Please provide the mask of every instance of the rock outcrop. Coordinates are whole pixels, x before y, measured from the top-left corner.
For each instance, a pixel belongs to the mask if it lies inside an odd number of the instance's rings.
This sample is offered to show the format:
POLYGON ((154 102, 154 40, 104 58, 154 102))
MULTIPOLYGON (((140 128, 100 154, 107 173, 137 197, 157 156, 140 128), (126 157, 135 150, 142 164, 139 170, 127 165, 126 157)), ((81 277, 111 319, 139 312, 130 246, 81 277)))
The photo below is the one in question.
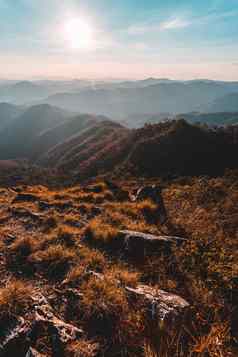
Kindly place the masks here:
POLYGON ((133 231, 127 230, 120 230, 117 238, 120 243, 124 253, 130 256, 142 259, 153 254, 168 253, 170 252, 172 246, 180 244, 186 240, 180 237, 172 236, 158 236, 150 234, 133 231))
POLYGON ((167 214, 162 194, 162 191, 161 187, 154 185, 151 186, 146 186, 141 188, 137 190, 136 194, 132 197, 132 201, 141 201, 149 199, 150 200, 157 206, 157 209, 154 215, 155 216, 150 218, 154 221, 154 223, 160 222, 162 224, 166 222, 167 218, 167 214))
POLYGON ((60 318, 56 316, 53 309, 45 297, 42 294, 38 293, 32 296, 32 311, 24 317, 13 318, 6 323, 0 334, 0 357, 11 357, 15 356, 20 357, 42 356, 34 348, 37 340, 43 331, 47 331, 51 341, 52 351, 52 357, 60 357, 64 355, 64 348, 68 342, 74 341, 82 337, 83 331, 75 326, 64 321, 60 318))

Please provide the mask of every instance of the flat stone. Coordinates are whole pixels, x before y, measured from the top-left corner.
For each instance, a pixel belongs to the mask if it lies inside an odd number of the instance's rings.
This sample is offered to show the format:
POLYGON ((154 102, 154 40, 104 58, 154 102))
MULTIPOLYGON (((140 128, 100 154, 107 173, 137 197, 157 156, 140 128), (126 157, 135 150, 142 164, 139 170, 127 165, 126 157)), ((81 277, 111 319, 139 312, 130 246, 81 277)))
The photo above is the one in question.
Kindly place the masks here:
POLYGON ((190 309, 190 304, 185 300, 179 296, 156 288, 145 285, 139 285, 135 288, 126 287, 127 294, 133 298, 142 302, 146 307, 149 318, 153 320, 157 320, 163 327, 173 324, 181 324, 185 320, 186 316, 190 309))
POLYGON ((121 240, 123 251, 128 253, 128 254, 137 256, 142 258, 150 254, 169 251, 172 245, 176 245, 187 240, 181 237, 173 236, 158 236, 150 234, 133 231, 127 230, 121 230, 118 235, 118 239, 121 240))

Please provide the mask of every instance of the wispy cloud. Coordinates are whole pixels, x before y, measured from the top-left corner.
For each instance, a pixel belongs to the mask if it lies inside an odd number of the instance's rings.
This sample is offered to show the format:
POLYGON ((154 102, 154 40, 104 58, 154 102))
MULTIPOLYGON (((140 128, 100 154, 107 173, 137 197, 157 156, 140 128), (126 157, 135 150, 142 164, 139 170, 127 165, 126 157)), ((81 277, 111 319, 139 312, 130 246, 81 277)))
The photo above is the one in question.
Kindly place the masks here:
POLYGON ((186 27, 190 26, 191 22, 189 20, 177 17, 175 18, 173 18, 161 23, 160 25, 160 29, 163 30, 170 30, 182 28, 186 28, 186 27))
POLYGON ((180 17, 172 17, 162 22, 161 21, 153 22, 138 24, 133 25, 128 28, 128 33, 131 35, 138 35, 145 34, 152 31, 156 32, 160 32, 170 30, 180 29, 188 27, 191 23, 188 19, 180 17))
POLYGON ((199 26, 207 24, 212 22, 216 22, 228 19, 233 17, 238 16, 238 10, 234 10, 221 13, 213 11, 205 15, 198 16, 193 14, 188 15, 184 16, 183 15, 179 16, 172 16, 167 19, 163 21, 160 19, 149 22, 136 24, 133 25, 128 28, 128 34, 133 35, 140 35, 148 33, 152 31, 157 32, 169 31, 174 30, 184 29, 193 26, 199 26))

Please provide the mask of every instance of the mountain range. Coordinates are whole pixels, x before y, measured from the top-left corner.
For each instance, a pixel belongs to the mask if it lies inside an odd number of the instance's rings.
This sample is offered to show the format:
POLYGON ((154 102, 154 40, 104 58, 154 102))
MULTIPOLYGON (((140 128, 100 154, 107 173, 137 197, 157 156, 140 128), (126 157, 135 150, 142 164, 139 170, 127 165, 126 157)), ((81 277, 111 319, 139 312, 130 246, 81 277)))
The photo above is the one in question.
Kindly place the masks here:
MULTIPOLYGON (((26 109, 10 105, 0 104, 0 112, 8 111, 11 119, 7 125, 5 119, 2 123, 0 133, 0 160, 28 160, 29 164, 39 165, 43 167, 54 168, 70 176, 84 177, 93 176, 101 172, 113 170, 119 167, 127 172, 132 172, 150 176, 168 174, 212 174, 221 172, 228 167, 237 167, 237 125, 216 129, 211 129, 187 123, 202 121, 203 116, 196 114, 184 115, 187 122, 182 119, 165 121, 158 124, 151 124, 139 129, 129 129, 122 125, 103 116, 84 114, 75 114, 47 104, 36 105, 26 109)), ((228 113, 214 114, 212 120, 210 113, 203 117, 207 121, 211 120, 216 123, 227 120, 229 124, 236 122, 237 115, 228 113)))
POLYGON ((12 104, 23 105, 49 104, 71 112, 110 116, 114 121, 124 120, 132 127, 138 127, 138 123, 134 123, 136 116, 152 116, 167 113, 174 115, 191 112, 233 112, 238 111, 238 82, 228 82, 205 80, 178 81, 174 80, 164 79, 149 78, 144 80, 126 81, 103 81, 81 80, 55 81, 49 80, 27 81, 8 81, 0 82, 0 102, 8 102, 12 104))

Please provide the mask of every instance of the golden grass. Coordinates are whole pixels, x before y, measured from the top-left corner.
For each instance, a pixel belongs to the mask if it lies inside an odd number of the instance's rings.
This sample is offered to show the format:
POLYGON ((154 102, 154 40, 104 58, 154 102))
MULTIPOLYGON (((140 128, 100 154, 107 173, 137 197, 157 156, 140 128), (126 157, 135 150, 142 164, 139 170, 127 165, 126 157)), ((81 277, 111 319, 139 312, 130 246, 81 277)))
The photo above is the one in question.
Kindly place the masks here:
POLYGON ((30 306, 31 300, 32 289, 29 285, 24 283, 20 281, 15 280, 10 282, 6 287, 0 289, 0 319, 8 317, 20 315, 25 313, 30 306))
POLYGON ((117 283, 111 280, 109 276, 102 279, 92 276, 89 280, 83 283, 81 287, 81 290, 83 294, 82 302, 84 314, 85 318, 89 318, 93 317, 96 318, 102 316, 105 318, 120 319, 125 311, 128 311, 128 305, 124 290, 122 288, 118 287, 117 283))
MULTIPOLYGON (((24 188, 24 191, 32 192, 52 204, 56 198, 63 204, 65 200, 72 200, 74 209, 66 215, 50 211, 44 211, 45 221, 33 228, 39 231, 39 241, 35 232, 33 236, 20 237, 9 246, 4 238, 14 227, 7 220, 1 223, 0 231, 3 239, 0 243, 0 250, 4 261, 4 256, 20 272, 26 264, 37 269, 38 276, 64 279, 65 283, 83 293, 83 300, 77 303, 77 307, 66 304, 72 318, 89 333, 90 339, 101 339, 100 352, 106 356, 151 357, 188 357, 192 356, 211 357, 231 357, 231 339, 229 327, 232 314, 231 295, 233 291, 232 282, 238 271, 236 250, 238 217, 237 203, 238 199, 238 188, 237 179, 229 177, 211 179, 205 178, 180 178, 171 183, 166 183, 163 195, 170 222, 160 226, 148 221, 146 217, 154 214, 157 208, 151 201, 133 202, 116 202, 114 197, 101 182, 89 186, 90 192, 79 186, 52 192, 47 188, 32 187, 24 188), (158 341, 157 331, 150 331, 144 317, 139 304, 129 304, 124 292, 125 285, 135 287, 139 281, 176 293, 191 302, 195 313, 192 324, 185 333, 180 330, 168 340, 153 344, 154 338, 158 341), (172 250, 171 255, 148 257, 143 264, 130 263, 122 263, 113 245, 120 229, 128 229, 155 234, 165 234, 172 235, 181 229, 189 241, 172 250), (110 246, 113 256, 92 248, 94 244, 104 249, 110 246), (104 273, 105 279, 100 279, 90 275, 89 270, 104 273), (89 246, 85 245, 90 241, 79 241, 84 232, 86 237, 91 239, 89 246), (72 226, 66 226, 67 218, 72 222, 72 226), (76 226, 81 221, 83 226, 76 226), (88 226, 83 227, 88 220, 88 226)), ((22 283, 23 288, 14 287, 14 282, 0 291, 0 316, 6 316, 6 311, 14 315, 25 313, 29 306, 31 287, 22 283)), ((71 356, 91 356, 90 341, 83 340, 72 344, 67 352, 71 356)), ((131 191, 139 185, 139 180, 120 182, 122 188, 131 191)), ((52 280, 47 282, 49 289, 60 283, 52 280)), ((0 203, 8 202, 5 190, 0 203)), ((142 184, 151 184, 156 182, 145 180, 142 184)), ((1 210, 1 215, 5 218, 6 212, 1 210)), ((3 263, 0 270, 4 272, 5 267, 3 263)), ((10 268, 9 275, 14 273, 10 268)), ((66 308, 62 305, 62 312, 66 308)))
POLYGON ((96 355, 98 355, 99 348, 99 344, 95 342, 91 341, 83 340, 78 341, 74 342, 67 346, 66 352, 68 357, 96 357, 96 355))
POLYGON ((68 247, 71 247, 75 245, 75 235, 74 233, 70 227, 61 227, 58 232, 57 237, 57 242, 61 244, 63 244, 68 247))
POLYGON ((85 232, 85 236, 89 238, 90 239, 101 242, 105 244, 110 244, 116 238, 118 234, 118 230, 110 225, 102 221, 100 217, 99 218, 95 218, 91 220, 85 232))
POLYGON ((79 258, 79 262, 86 266, 87 269, 96 271, 101 272, 105 269, 108 264, 108 262, 104 253, 100 252, 99 250, 87 248, 86 246, 81 248, 77 251, 77 255, 79 258))
POLYGON ((64 283, 74 287, 79 287, 84 279, 84 278, 86 271, 86 266, 82 265, 78 265, 74 267, 68 272, 68 273, 65 280, 64 279, 64 283))
POLYGON ((34 264, 45 274, 50 278, 59 277, 63 276, 67 271, 75 259, 75 252, 63 246, 58 244, 59 245, 51 245, 46 249, 42 251, 38 251, 30 256, 30 261, 34 264))

